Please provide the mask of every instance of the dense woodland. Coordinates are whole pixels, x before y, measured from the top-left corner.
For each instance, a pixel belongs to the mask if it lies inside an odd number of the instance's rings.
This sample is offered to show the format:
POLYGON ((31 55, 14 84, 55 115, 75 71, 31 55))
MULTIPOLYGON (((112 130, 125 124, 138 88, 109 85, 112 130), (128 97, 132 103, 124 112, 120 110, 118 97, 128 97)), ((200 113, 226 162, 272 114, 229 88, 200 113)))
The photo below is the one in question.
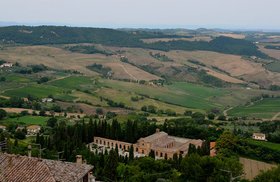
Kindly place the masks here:
POLYGON ((48 26, 29 27, 27 26, 13 26, 9 27, 0 27, 0 39, 5 43, 15 43, 36 45, 49 44, 58 44, 81 43, 93 43, 113 46, 146 48, 165 51, 176 50, 204 50, 232 54, 251 56, 257 56, 263 58, 267 58, 267 56, 258 50, 257 46, 250 42, 251 41, 235 39, 227 37, 219 37, 209 42, 199 41, 182 41, 182 40, 166 42, 159 42, 148 44, 146 44, 140 40, 146 38, 161 38, 170 37, 170 35, 166 35, 162 33, 148 32, 130 32, 110 29, 98 28, 82 28, 70 27, 48 26))

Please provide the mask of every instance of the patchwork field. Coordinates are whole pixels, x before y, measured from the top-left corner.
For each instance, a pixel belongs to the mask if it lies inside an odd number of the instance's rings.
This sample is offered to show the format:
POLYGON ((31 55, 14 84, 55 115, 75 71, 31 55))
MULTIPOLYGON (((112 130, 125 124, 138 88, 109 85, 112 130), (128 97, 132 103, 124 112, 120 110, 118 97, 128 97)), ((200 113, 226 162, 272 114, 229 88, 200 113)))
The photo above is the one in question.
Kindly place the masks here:
POLYGON ((227 113, 231 116, 244 116, 260 118, 265 118, 270 119, 274 117, 279 111, 280 113, 280 98, 268 98, 263 100, 255 102, 253 105, 245 106, 239 106, 234 108, 227 113))
POLYGON ((259 47, 261 51, 273 58, 280 60, 280 50, 270 49, 264 48, 263 44, 262 46, 261 44, 259 47))
POLYGON ((173 59, 182 64, 186 64, 187 60, 195 60, 206 65, 209 69, 217 68, 228 74, 232 77, 243 79, 246 81, 253 81, 265 86, 268 86, 272 84, 280 85, 280 74, 271 72, 265 69, 262 64, 254 62, 244 59, 240 56, 224 54, 206 51, 171 51, 165 54, 173 59))
POLYGON ((98 75, 96 73, 86 68, 86 67, 95 63, 107 65, 111 67, 116 79, 128 79, 147 80, 151 80, 158 79, 158 77, 135 67, 123 63, 119 61, 119 57, 115 56, 108 56, 100 54, 87 54, 75 53, 67 51, 62 48, 57 47, 41 46, 23 46, 21 47, 10 47, 0 51, 0 59, 2 59, 13 63, 18 62, 23 65, 39 64, 43 64, 48 67, 55 69, 68 70, 76 70, 86 75, 91 76, 98 75))
MULTIPOLYGON (((124 90, 118 90, 107 88, 101 88, 97 93, 97 95, 104 97, 119 103, 123 103, 127 106, 134 109, 139 110, 141 110, 142 106, 147 106, 151 105, 155 106, 158 110, 162 110, 164 111, 168 109, 176 112, 180 114, 183 114, 187 108, 162 102, 161 101, 148 98, 139 99, 138 101, 132 101, 132 97, 136 97, 141 98, 141 96, 136 94, 137 93, 129 92, 128 92, 124 90)), ((196 111, 200 111, 202 110, 198 110, 192 109, 191 110, 196 111)))
POLYGON ((208 110, 214 108, 218 108, 222 109, 228 106, 235 106, 243 103, 244 104, 251 98, 265 92, 259 90, 233 89, 222 89, 182 82, 178 82, 173 84, 162 87, 154 86, 142 85, 134 83, 123 82, 111 80, 100 80, 100 85, 111 88, 117 90, 129 92, 134 93, 140 95, 145 95, 158 100, 168 103, 185 107, 192 108, 208 110))

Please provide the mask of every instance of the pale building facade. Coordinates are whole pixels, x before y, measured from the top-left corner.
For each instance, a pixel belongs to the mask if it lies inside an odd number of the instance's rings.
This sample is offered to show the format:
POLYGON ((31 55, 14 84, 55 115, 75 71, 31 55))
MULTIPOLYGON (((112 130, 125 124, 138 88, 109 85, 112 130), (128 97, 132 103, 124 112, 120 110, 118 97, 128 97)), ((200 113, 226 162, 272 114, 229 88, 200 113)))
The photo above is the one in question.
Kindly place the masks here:
MULTIPOLYGON (((115 148, 117 145, 119 149, 119 154, 124 156, 129 154, 129 148, 133 145, 134 153, 134 157, 141 157, 148 156, 152 150, 153 151, 156 159, 162 159, 164 158, 169 159, 173 158, 174 154, 185 156, 188 152, 189 146, 191 143, 197 147, 201 147, 203 142, 202 140, 198 140, 169 136, 166 132, 162 132, 157 129, 156 133, 144 138, 141 138, 134 144, 100 137, 94 137, 94 142, 90 145, 94 144, 100 147, 105 147, 109 149, 115 148)), ((99 151, 105 151, 101 150, 99 151)))
POLYGON ((253 133, 253 134, 252 138, 256 140, 265 141, 266 141, 266 135, 262 133, 253 133))
POLYGON ((35 135, 40 132, 41 128, 41 126, 37 125, 31 125, 27 127, 26 126, 27 132, 27 134, 30 135, 35 135))

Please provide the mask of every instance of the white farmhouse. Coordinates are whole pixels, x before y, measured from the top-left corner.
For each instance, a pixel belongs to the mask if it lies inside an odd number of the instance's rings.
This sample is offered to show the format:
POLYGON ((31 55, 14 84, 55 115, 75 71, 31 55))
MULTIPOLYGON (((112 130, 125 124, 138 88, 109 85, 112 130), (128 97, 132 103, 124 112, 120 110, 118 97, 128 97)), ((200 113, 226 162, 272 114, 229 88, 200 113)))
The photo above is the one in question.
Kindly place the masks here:
POLYGON ((253 133, 253 134, 252 138, 256 140, 265 141, 266 141, 266 137, 265 134, 261 133, 253 133))

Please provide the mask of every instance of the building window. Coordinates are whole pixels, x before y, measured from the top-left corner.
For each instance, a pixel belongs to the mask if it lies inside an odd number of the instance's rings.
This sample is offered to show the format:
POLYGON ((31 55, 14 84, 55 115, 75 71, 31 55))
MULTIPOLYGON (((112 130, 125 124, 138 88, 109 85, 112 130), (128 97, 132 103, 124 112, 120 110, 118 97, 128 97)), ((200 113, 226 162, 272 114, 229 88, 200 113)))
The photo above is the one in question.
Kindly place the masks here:
POLYGON ((138 148, 136 148, 136 152, 138 152, 138 148))
POLYGON ((156 156, 158 156, 158 152, 156 150, 156 156))
POLYGON ((160 153, 160 157, 163 157, 163 153, 160 153))
POLYGON ((142 154, 144 154, 144 150, 142 150, 142 154))

